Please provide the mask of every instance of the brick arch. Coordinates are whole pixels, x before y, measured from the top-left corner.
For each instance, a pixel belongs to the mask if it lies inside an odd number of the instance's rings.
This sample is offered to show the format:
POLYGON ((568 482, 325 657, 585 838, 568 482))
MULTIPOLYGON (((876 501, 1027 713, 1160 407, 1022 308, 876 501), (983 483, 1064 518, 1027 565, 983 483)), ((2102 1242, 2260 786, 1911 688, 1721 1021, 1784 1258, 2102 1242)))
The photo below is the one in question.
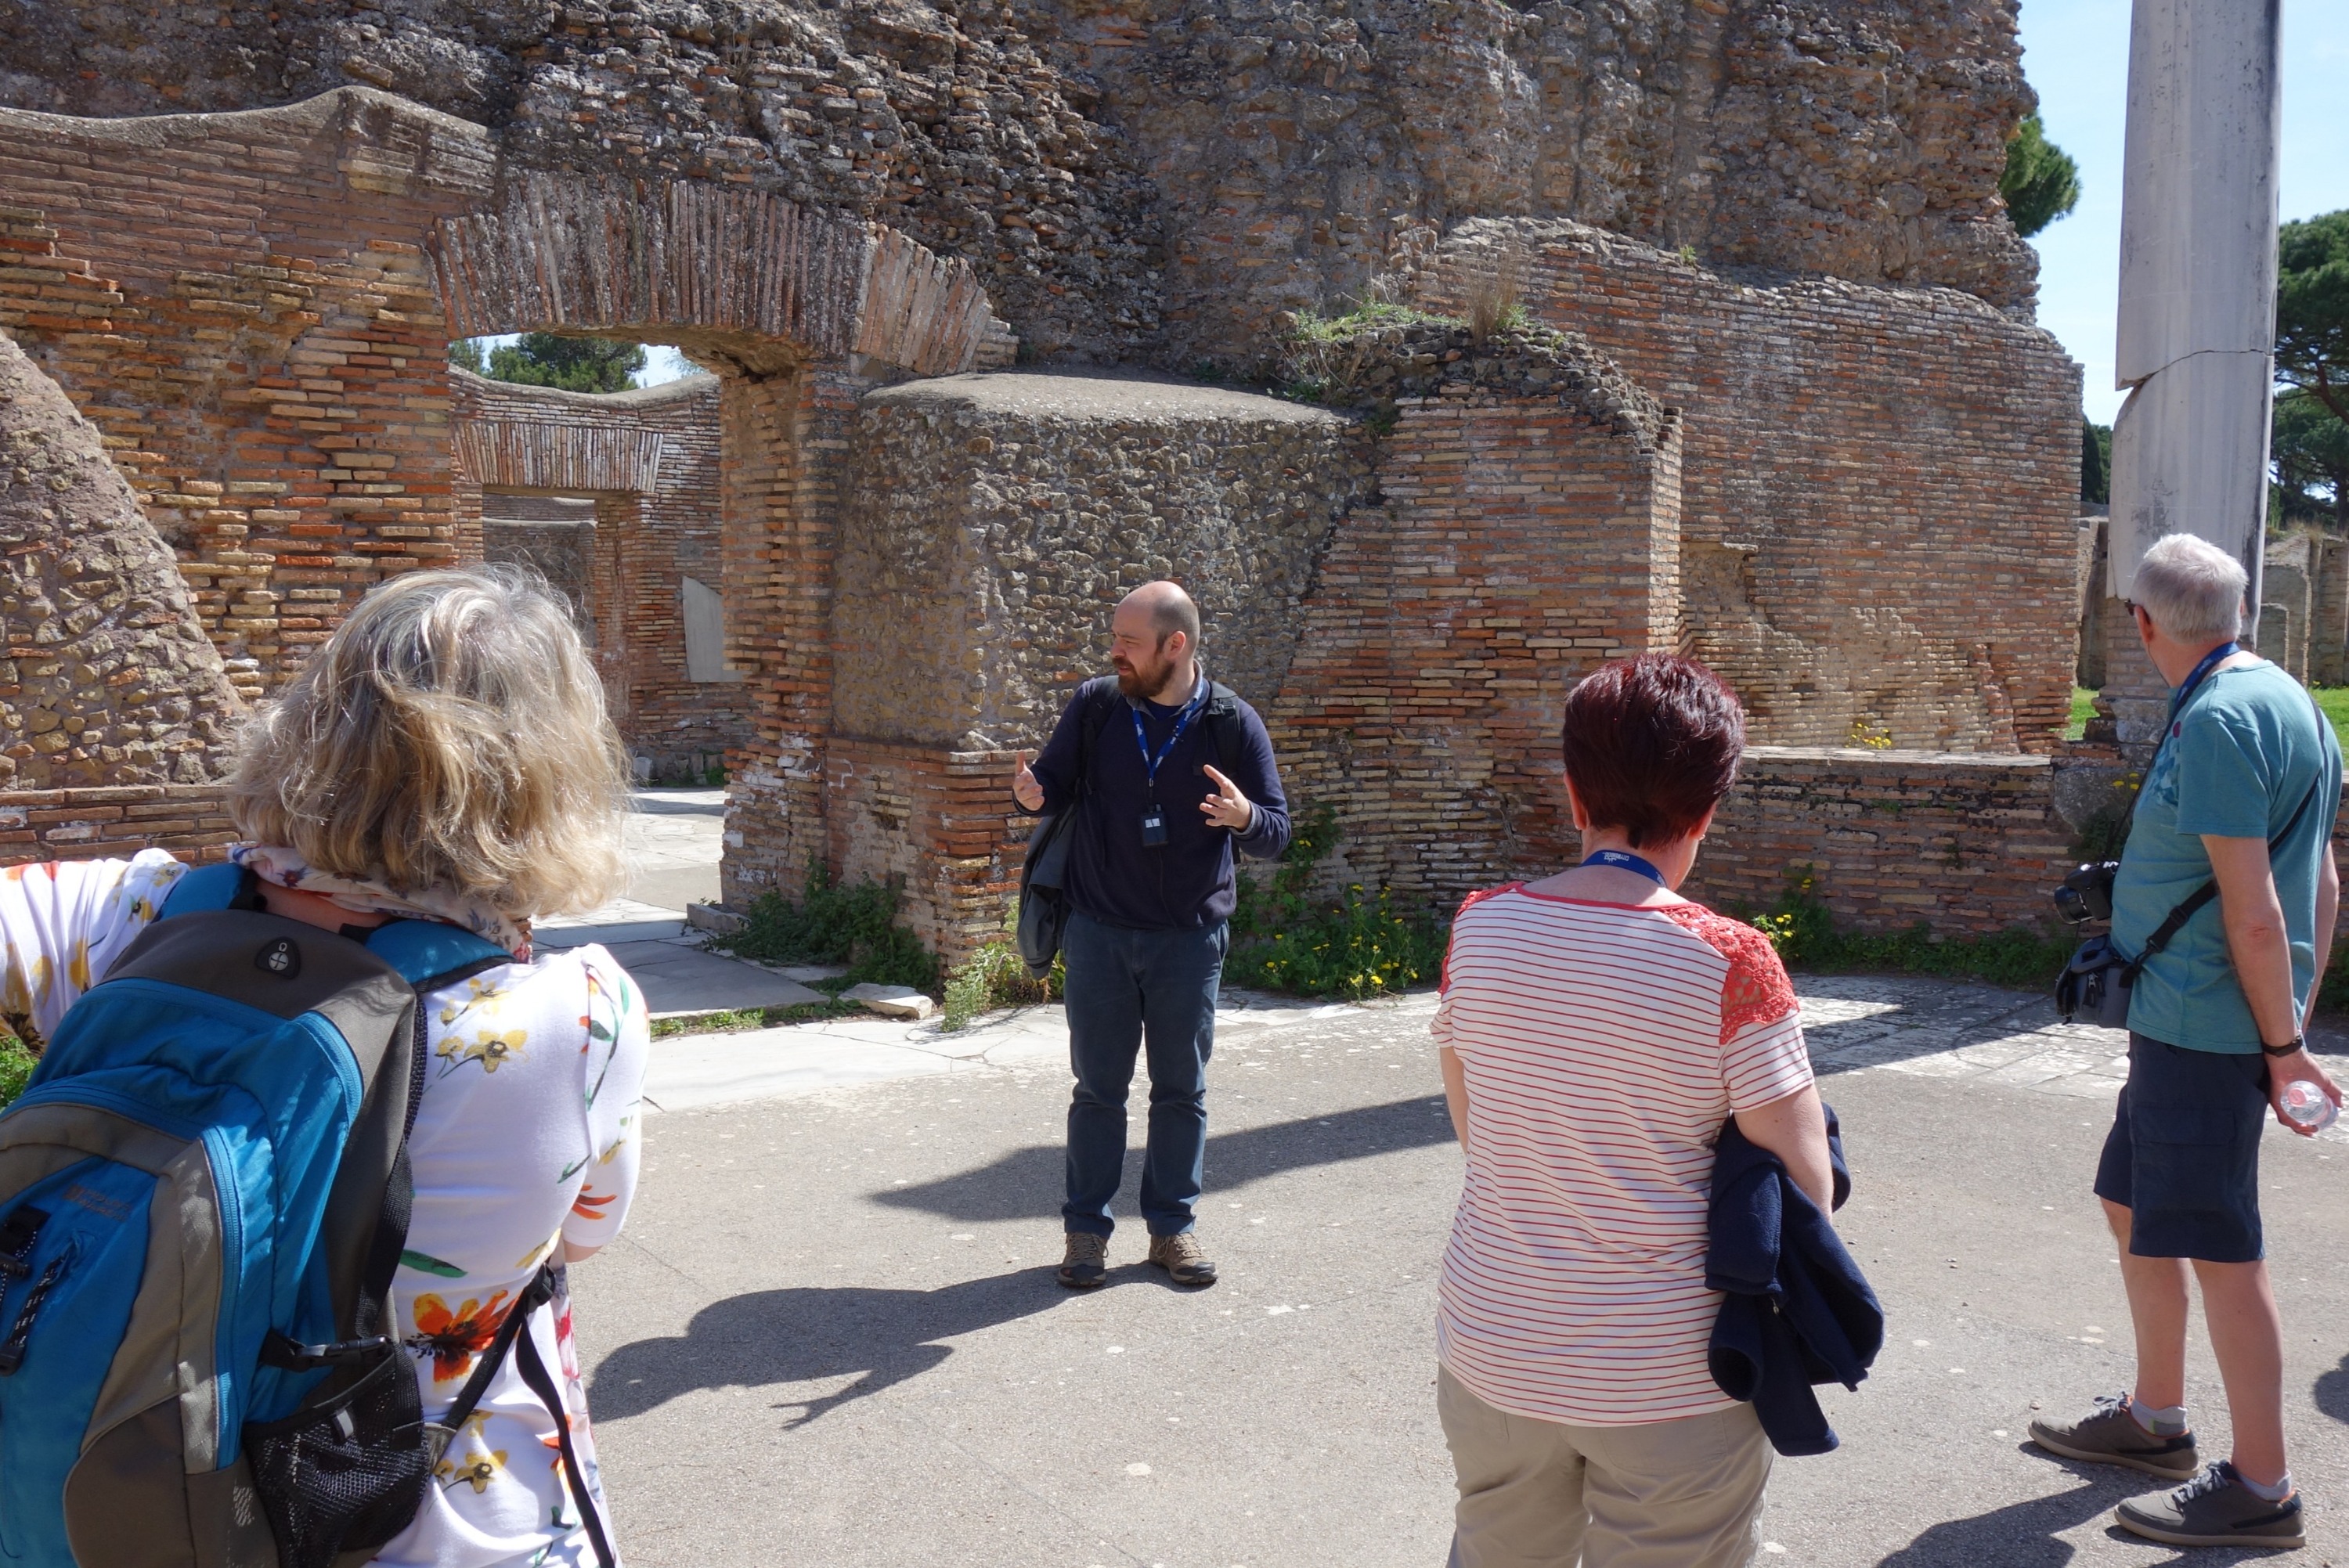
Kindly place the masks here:
POLYGON ((771 193, 681 181, 660 184, 532 172, 508 179, 498 206, 439 220, 429 247, 451 335, 468 338, 531 328, 620 332, 701 349, 763 374, 788 369, 807 357, 864 356, 925 376, 956 373, 1000 356, 1011 340, 967 261, 943 257, 887 227, 802 207, 771 193))

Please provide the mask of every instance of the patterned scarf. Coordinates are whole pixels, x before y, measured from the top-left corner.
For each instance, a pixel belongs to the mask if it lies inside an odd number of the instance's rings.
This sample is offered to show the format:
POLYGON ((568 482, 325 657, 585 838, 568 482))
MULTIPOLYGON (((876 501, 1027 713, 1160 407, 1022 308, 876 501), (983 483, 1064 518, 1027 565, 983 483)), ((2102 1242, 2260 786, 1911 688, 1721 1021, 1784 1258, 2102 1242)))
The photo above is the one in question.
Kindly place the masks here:
POLYGON ((403 894, 374 880, 342 876, 315 869, 289 848, 246 843, 230 846, 227 858, 270 884, 319 895, 341 908, 357 913, 378 913, 454 923, 498 944, 522 963, 531 961, 532 939, 529 923, 515 921, 481 900, 434 888, 403 894))

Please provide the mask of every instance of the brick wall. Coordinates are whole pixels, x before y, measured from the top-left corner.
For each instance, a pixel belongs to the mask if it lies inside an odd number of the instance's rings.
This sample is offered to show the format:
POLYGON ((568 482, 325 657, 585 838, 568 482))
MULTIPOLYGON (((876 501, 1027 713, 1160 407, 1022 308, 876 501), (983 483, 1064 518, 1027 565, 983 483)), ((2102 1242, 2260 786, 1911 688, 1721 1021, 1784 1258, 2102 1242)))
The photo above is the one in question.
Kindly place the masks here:
POLYGON ((1217 679, 1264 695, 1277 688, 1298 648, 1299 614, 1320 553, 1345 516, 1371 489, 1371 440, 1357 424, 1323 409, 1211 387, 1154 380, 1003 374, 911 383, 866 394, 860 406, 852 450, 833 620, 837 734, 975 748, 1021 745, 1050 728, 1076 685, 1105 669, 1111 612, 1125 592, 1160 575, 1180 579, 1201 607, 1205 656, 1217 679))
POLYGON ((271 689, 371 583, 398 572, 479 555, 479 515, 455 504, 449 337, 553 326, 685 344, 730 375, 790 378, 809 364, 947 374, 1010 351, 970 268, 864 222, 809 211, 773 195, 687 181, 636 186, 505 169, 492 132, 379 92, 348 87, 290 107, 242 113, 92 121, 0 108, 0 171, 11 263, 0 269, 0 325, 96 426, 157 532, 177 550, 200 621, 245 697, 271 689))
POLYGON ((168 849, 187 861, 218 860, 220 849, 237 838, 219 785, 201 784, 0 791, 0 864, 129 856, 149 846, 168 849))
POLYGON ((725 582, 719 381, 707 375, 638 391, 596 396, 491 381, 458 371, 451 374, 456 397, 459 506, 495 520, 549 495, 593 498, 599 503, 595 524, 559 540, 548 536, 562 525, 485 522, 486 552, 578 551, 579 597, 616 722, 633 755, 647 760, 657 779, 696 780, 749 738, 746 682, 691 680, 687 666, 682 596, 688 576, 715 590, 725 582))
POLYGON ((1268 717, 1292 807, 1335 806, 1342 835, 1330 880, 1391 887, 1408 903, 1448 903, 1471 890, 1559 860, 1568 834, 1555 740, 1563 698, 1580 676, 1609 658, 1676 645, 1681 635, 1679 583, 1680 429, 1668 417, 1651 438, 1618 430, 1557 401, 1503 400, 1467 391, 1406 402, 1381 456, 1381 506, 1359 510, 1334 538, 1300 613, 1300 645, 1277 696, 1245 692, 1268 717))
POLYGON ((2057 808, 2054 758, 1755 746, 1745 755, 1738 785, 1721 808, 1685 893, 1725 908, 1760 909, 1784 892, 1789 874, 1808 868, 1814 892, 1843 926, 1883 933, 1922 923, 1943 934, 1980 934, 2044 922, 2053 913, 2048 893, 2073 863, 2076 830, 2057 808))
POLYGON ((1824 278, 1721 273, 1578 223, 1520 222, 1464 224, 1420 274, 1422 298, 1449 309, 1506 271, 1539 317, 1581 334, 1641 387, 1682 410, 1687 429, 1682 529, 1688 646, 1730 680, 1748 706, 1758 741, 1841 746, 1858 722, 1906 748, 2047 752, 2066 719, 2078 627, 2075 578, 2079 372, 2051 336, 1955 290, 1864 286, 1824 278))
POLYGON ((938 251, 968 257, 1023 336, 1074 360, 1185 367, 1203 353, 1245 364, 1263 355, 1278 312, 1352 298, 1410 248, 1466 216, 1568 216, 1718 259, 1963 287, 2006 305, 2028 301, 2035 260, 2007 222, 1997 191, 2007 139, 2030 107, 2012 0, 1648 0, 1635 6, 1423 0, 1040 0, 1028 4, 454 5, 324 0, 266 6, 16 0, 1 93, 9 102, 84 115, 254 108, 363 82, 500 130, 516 163, 534 170, 591 170, 653 189, 675 179, 777 192, 806 206, 881 218, 938 251))

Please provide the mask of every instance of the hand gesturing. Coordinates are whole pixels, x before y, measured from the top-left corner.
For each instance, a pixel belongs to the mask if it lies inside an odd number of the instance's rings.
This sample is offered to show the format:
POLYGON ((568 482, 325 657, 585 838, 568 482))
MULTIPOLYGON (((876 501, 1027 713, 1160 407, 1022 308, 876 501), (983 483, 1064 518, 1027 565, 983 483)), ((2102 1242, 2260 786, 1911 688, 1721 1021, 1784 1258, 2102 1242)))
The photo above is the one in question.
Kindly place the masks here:
POLYGON ((1013 782, 1014 798, 1023 809, 1030 811, 1040 810, 1045 803, 1044 792, 1030 768, 1030 752, 1022 749, 1018 755, 1018 764, 1013 782))
POLYGON ((1251 802, 1229 779, 1211 765, 1204 770, 1216 787, 1216 791, 1202 801, 1200 808, 1208 823, 1243 833, 1252 822, 1254 809, 1251 802))

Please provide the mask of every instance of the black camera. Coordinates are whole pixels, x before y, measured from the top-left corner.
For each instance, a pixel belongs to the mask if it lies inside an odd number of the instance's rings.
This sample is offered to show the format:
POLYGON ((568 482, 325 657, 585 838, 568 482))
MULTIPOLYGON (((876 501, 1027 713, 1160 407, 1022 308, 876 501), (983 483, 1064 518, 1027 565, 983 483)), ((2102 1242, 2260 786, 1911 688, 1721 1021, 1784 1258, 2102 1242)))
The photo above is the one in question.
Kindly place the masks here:
POLYGON ((2110 921, 2113 913, 2112 893, 2119 861, 2106 861, 2081 865, 2066 876, 2052 895, 2061 917, 2073 923, 2081 924, 2095 921, 2110 921))

